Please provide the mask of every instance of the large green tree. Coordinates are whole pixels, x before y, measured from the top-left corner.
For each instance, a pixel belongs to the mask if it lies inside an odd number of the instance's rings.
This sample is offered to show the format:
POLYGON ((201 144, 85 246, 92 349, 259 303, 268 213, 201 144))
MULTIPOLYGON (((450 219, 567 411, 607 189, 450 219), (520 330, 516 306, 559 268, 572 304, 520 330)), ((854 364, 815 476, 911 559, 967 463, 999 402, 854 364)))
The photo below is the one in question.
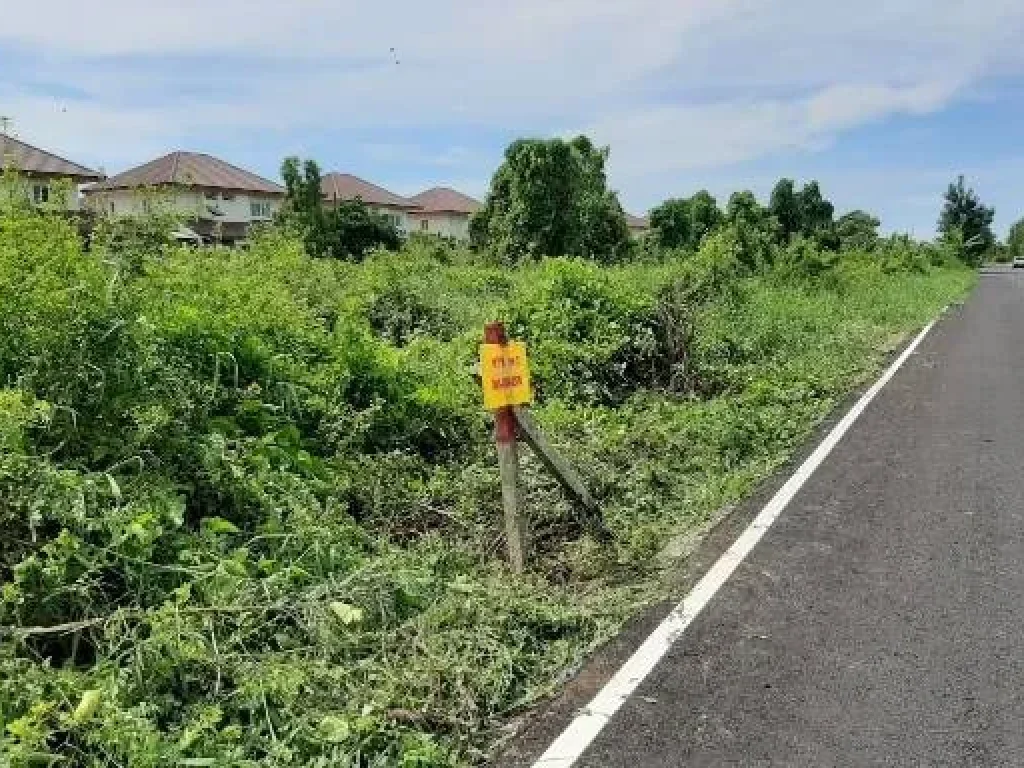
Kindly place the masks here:
POLYGON ((292 156, 285 159, 282 164, 281 174, 286 186, 286 198, 283 209, 285 214, 301 220, 304 224, 311 225, 324 213, 322 196, 321 173, 318 165, 313 159, 307 159, 304 163, 297 157, 292 156))
POLYGON ((839 240, 840 246, 843 250, 871 251, 876 248, 879 238, 878 231, 880 224, 880 220, 868 212, 861 210, 856 210, 847 213, 840 217, 836 223, 835 232, 839 240))
POLYGON ((689 199, 681 198, 670 198, 651 210, 649 217, 650 226, 657 243, 661 246, 667 248, 689 248, 693 239, 693 226, 689 199))
POLYGON ((960 175, 956 181, 950 184, 944 198, 944 205, 938 223, 938 230, 944 240, 954 243, 960 248, 963 259, 970 264, 979 264, 986 251, 992 247, 996 239, 991 226, 996 210, 983 204, 974 190, 966 186, 964 176, 960 175))
POLYGON ((336 201, 329 207, 324 207, 319 166, 314 160, 307 160, 303 163, 296 157, 289 157, 283 162, 281 172, 287 191, 282 217, 284 221, 297 227, 303 236, 307 251, 311 256, 360 261, 370 250, 380 247, 394 249, 400 247, 401 240, 394 226, 384 217, 372 211, 359 200, 336 201))
POLYGON ((1024 217, 1012 225, 1009 231, 1006 242, 1007 248, 1011 257, 1014 258, 1024 256, 1024 217))
POLYGON ((736 224, 740 222, 754 222, 759 221, 769 213, 761 205, 752 191, 747 190, 732 193, 726 206, 725 215, 726 222, 730 224, 736 224))
POLYGON ((620 262, 631 253, 632 247, 631 233, 622 207, 616 194, 609 190, 604 190, 602 194, 598 195, 581 208, 580 247, 577 254, 602 262, 620 262))
POLYGON ((605 169, 609 149, 595 147, 587 137, 579 136, 569 141, 558 139, 520 139, 508 147, 502 164, 494 174, 484 207, 471 221, 471 234, 475 246, 489 248, 506 263, 549 256, 578 256, 604 262, 618 261, 628 254, 631 246, 628 225, 616 195, 608 189, 605 169))
POLYGON ((797 194, 795 184, 792 179, 784 178, 779 180, 773 189, 770 197, 769 210, 779 223, 779 232, 782 242, 788 242, 793 236, 801 231, 802 222, 800 201, 797 194))
POLYGON ((717 230, 723 222, 724 218, 715 198, 706 190, 701 190, 691 197, 686 199, 676 198, 669 199, 651 211, 650 218, 651 226, 660 245, 670 248, 684 248, 696 250, 706 236, 717 230))
POLYGON ((760 204, 753 192, 749 190, 742 190, 731 195, 725 210, 725 222, 732 225, 746 225, 760 229, 770 234, 775 234, 780 225, 768 208, 760 204))
POLYGON ((797 201, 799 213, 800 233, 806 238, 813 240, 822 248, 836 249, 840 246, 835 233, 834 214, 834 205, 823 196, 818 182, 814 180, 805 185, 797 194, 797 201))
POLYGON ((723 221, 723 215, 717 204, 717 200, 706 190, 700 190, 690 200, 690 208, 693 225, 693 244, 695 248, 699 246, 705 237, 719 228, 723 221))
POLYGON ((779 224, 768 208, 761 205, 752 191, 744 190, 732 194, 725 209, 725 223, 734 233, 739 246, 738 259, 749 270, 753 271, 772 261, 773 253, 773 246, 779 239, 779 224))
POLYGON ((783 178, 778 181, 771 194, 769 209, 779 224, 779 242, 783 244, 789 243, 798 235, 812 242, 819 247, 829 249, 838 249, 839 241, 835 231, 834 205, 824 197, 817 181, 811 181, 798 190, 793 179, 783 178))

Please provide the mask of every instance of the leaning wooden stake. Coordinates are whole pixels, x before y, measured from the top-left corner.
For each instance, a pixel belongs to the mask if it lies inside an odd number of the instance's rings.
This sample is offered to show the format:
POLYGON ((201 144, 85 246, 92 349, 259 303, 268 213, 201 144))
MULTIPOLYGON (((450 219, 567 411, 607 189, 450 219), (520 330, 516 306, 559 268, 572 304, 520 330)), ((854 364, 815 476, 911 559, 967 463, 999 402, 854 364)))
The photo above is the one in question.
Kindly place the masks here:
POLYGON ((580 477, 566 459, 551 445, 535 422, 529 410, 524 407, 515 407, 514 412, 521 436, 527 442, 544 465, 560 483, 565 491, 576 504, 583 509, 587 524, 596 537, 606 543, 614 538, 604 523, 600 507, 591 495, 580 477))
MULTIPOLYGON (((528 554, 529 534, 526 517, 519 508, 519 464, 517 442, 517 423, 513 406, 505 406, 494 411, 495 423, 495 436, 499 462, 506 535, 510 565, 515 573, 523 573, 528 554)), ((504 323, 490 323, 485 326, 485 344, 508 344, 504 323)))

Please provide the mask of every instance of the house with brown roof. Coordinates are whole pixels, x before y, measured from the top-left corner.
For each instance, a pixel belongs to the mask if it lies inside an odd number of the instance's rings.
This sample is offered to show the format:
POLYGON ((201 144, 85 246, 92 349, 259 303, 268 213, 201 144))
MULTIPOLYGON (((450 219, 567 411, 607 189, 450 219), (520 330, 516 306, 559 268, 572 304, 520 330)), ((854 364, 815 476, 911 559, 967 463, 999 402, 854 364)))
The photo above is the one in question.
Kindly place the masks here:
POLYGON ((269 222, 280 209, 285 197, 285 189, 278 184, 208 154, 177 151, 111 177, 84 190, 88 205, 95 210, 112 215, 139 215, 156 209, 183 215, 190 228, 206 242, 233 244, 246 240, 255 223, 269 222))
POLYGON ((325 203, 329 205, 342 201, 359 200, 372 210, 382 215, 390 221, 401 234, 408 234, 412 229, 411 215, 417 208, 417 204, 408 199, 351 174, 333 172, 325 175, 320 182, 325 203))
POLYGON ((469 241, 469 222, 472 215, 484 206, 479 201, 453 189, 445 187, 433 187, 408 199, 419 207, 412 214, 414 230, 422 233, 454 238, 461 241, 469 241))
POLYGON ((63 180, 70 182, 71 188, 65 202, 66 209, 73 211, 80 208, 80 185, 103 180, 103 174, 73 162, 55 154, 26 143, 0 132, 0 170, 14 170, 25 182, 25 193, 36 205, 51 202, 51 194, 55 192, 56 183, 63 180))
POLYGON ((648 219, 630 214, 626 212, 625 217, 632 237, 636 239, 643 237, 650 231, 650 223, 648 219))

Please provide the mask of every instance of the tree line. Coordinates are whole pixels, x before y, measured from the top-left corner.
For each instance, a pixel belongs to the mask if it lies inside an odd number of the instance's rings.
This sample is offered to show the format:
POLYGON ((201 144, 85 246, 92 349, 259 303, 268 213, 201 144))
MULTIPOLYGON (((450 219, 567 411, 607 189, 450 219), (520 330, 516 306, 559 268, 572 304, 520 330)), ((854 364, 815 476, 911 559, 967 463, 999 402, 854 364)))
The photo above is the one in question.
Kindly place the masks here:
MULTIPOLYGON (((827 252, 875 250, 880 241, 880 220, 870 212, 855 209, 836 217, 835 205, 824 195, 818 182, 812 180, 800 187, 790 178, 777 181, 765 205, 749 189, 733 193, 723 208, 708 190, 700 190, 690 197, 670 197, 649 212, 650 230, 642 246, 631 242, 625 216, 615 193, 607 188, 605 169, 609 148, 597 148, 584 136, 573 139, 521 140, 512 144, 494 176, 484 209, 473 219, 473 245, 487 248, 508 263, 544 255, 574 255, 607 262, 620 261, 642 249, 697 250, 705 237, 727 228, 738 242, 740 259, 752 268, 772 256, 773 250, 801 241, 827 252)), ((978 264, 998 245, 991 227, 995 210, 984 205, 961 177, 948 187, 938 226, 941 241, 954 245, 964 262, 978 264)), ((1024 219, 1011 231, 1011 248, 1024 253, 1024 219)))
MULTIPOLYGON (((697 250, 708 235, 727 230, 737 242, 739 259, 752 269, 772 260, 778 249, 801 243, 823 252, 874 251, 880 243, 880 219, 866 210, 852 210, 837 217, 835 205, 824 194, 816 179, 799 186, 792 178, 779 179, 763 205, 749 189, 733 193, 722 208, 710 192, 702 189, 689 197, 671 197, 649 211, 649 232, 639 242, 633 238, 617 194, 609 188, 606 169, 610 148, 596 146, 585 135, 569 139, 521 139, 511 143, 492 179, 484 206, 470 221, 471 246, 509 265, 550 256, 566 256, 616 264, 656 250, 697 250)), ((320 189, 320 171, 315 161, 285 160, 281 170, 288 194, 281 221, 301 231, 311 255, 357 260, 374 248, 396 248, 400 240, 394 225, 356 200, 324 205, 320 189)), ((1005 246, 998 243, 992 229, 995 209, 984 205, 961 176, 948 187, 938 223, 939 239, 954 248, 965 263, 977 265, 986 259, 1024 255, 1024 219, 1013 226, 1005 246)))

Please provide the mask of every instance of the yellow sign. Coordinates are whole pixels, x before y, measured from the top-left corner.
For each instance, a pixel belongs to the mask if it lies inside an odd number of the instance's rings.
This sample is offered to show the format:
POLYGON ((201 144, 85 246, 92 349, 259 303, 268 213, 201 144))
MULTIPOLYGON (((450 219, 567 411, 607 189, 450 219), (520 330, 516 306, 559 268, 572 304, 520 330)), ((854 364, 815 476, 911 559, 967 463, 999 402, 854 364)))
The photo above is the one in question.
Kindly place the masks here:
POLYGON ((510 342, 504 345, 498 344, 481 344, 481 376, 483 388, 485 409, 494 410, 509 406, 525 405, 532 401, 529 370, 525 346, 522 342, 510 342))

